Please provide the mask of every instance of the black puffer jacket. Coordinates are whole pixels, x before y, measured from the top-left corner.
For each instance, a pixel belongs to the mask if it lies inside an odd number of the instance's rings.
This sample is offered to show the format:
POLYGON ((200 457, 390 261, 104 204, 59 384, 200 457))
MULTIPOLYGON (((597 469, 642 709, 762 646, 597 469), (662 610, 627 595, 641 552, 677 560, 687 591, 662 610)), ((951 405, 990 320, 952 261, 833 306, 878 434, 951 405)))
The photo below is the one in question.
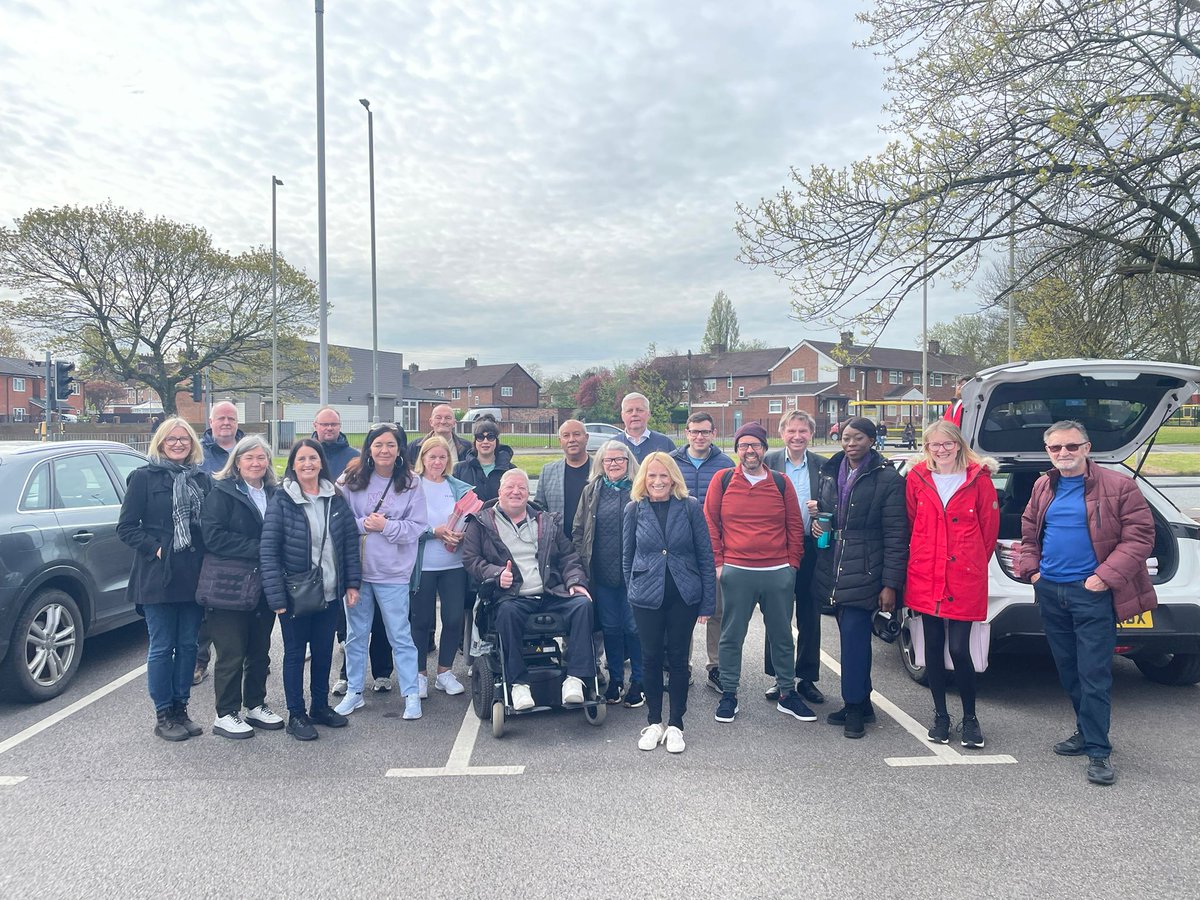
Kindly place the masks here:
MULTIPOLYGON (((818 551, 812 585, 813 594, 819 601, 872 610, 878 607, 879 594, 883 586, 901 590, 905 582, 909 535, 903 479, 887 460, 872 450, 863 464, 865 469, 851 487, 841 541, 818 551)), ((820 470, 817 499, 820 512, 836 515, 838 496, 837 479, 845 452, 837 452, 820 470)))
POLYGON ((453 468, 453 477, 465 482, 475 488, 476 494, 485 503, 498 498, 499 484, 504 471, 514 468, 512 461, 513 451, 511 447, 502 444, 497 447, 495 458, 495 465, 490 474, 485 474, 472 448, 467 456, 453 468))

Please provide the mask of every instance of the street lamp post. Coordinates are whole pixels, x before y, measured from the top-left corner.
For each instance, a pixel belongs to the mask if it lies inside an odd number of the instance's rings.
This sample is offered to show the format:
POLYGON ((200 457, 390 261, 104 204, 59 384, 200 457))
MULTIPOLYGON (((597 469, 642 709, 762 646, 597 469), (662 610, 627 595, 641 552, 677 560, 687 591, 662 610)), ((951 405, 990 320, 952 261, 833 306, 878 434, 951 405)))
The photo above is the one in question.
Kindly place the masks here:
POLYGON ((377 299, 376 224, 373 143, 373 118, 368 99, 358 100, 367 111, 368 126, 370 217, 371 275, 372 293, 372 421, 378 421, 379 415, 378 341, 377 299))
POLYGON ((277 220, 276 187, 284 185, 281 180, 272 174, 272 295, 273 299, 272 312, 272 389, 271 440, 272 456, 277 455, 279 444, 278 440, 279 418, 277 357, 278 319, 277 262, 277 220))
POLYGON ((319 402, 323 407, 329 403, 328 325, 328 284, 326 209, 326 184, 323 27, 324 0, 315 0, 316 28, 316 71, 317 139, 318 211, 318 263, 319 297, 319 402))

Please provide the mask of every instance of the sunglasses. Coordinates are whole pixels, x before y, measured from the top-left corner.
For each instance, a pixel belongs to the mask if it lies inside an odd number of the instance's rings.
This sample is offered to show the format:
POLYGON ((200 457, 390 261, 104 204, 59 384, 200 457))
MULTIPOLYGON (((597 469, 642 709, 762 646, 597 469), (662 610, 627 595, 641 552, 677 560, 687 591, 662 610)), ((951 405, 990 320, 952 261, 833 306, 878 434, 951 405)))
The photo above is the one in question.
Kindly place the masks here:
POLYGON ((1076 452, 1082 448, 1086 444, 1091 442, 1085 442, 1081 443, 1051 444, 1046 444, 1046 450, 1052 454, 1057 453, 1064 449, 1070 452, 1076 452))
POLYGON ((494 432, 482 432, 475 435, 475 441, 496 441, 498 438, 498 433, 494 432))

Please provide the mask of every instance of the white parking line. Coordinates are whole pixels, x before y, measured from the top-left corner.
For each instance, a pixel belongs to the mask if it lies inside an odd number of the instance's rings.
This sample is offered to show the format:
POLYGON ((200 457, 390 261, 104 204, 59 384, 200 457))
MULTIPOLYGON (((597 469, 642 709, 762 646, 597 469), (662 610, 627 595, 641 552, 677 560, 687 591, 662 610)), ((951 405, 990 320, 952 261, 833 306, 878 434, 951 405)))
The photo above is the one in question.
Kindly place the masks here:
POLYGON ((23 781, 26 780, 27 776, 0 776, 0 786, 12 786, 18 784, 23 781))
POLYGON ((146 673, 148 667, 144 664, 90 693, 84 697, 0 743, 0 754, 7 752, 33 737, 104 697, 128 683, 146 673))
MULTIPOLYGON (((963 755, 947 745, 928 743, 927 738, 927 728, 877 691, 873 691, 870 697, 874 706, 892 718, 926 747, 931 755, 912 757, 891 757, 884 760, 887 765, 895 767, 914 767, 918 766, 1013 764, 1018 761, 1010 755, 963 755)), ((821 654, 822 662, 837 675, 841 676, 840 663, 822 649, 821 654)))
POLYGON ((473 767, 469 764, 476 738, 481 726, 481 721, 475 714, 472 707, 468 705, 464 719, 450 753, 446 766, 439 768, 391 768, 385 773, 385 777, 429 777, 452 776, 502 776, 523 774, 525 766, 485 766, 473 767))

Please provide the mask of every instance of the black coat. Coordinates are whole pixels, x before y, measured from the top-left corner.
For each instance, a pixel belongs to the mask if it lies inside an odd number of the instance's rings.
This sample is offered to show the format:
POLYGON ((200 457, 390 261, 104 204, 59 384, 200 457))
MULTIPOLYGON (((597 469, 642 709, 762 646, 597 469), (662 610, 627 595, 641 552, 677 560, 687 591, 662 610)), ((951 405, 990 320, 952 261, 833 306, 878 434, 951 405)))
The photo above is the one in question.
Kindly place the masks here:
POLYGON ((460 462, 454 468, 452 476, 475 487, 477 496, 485 503, 498 498, 500 479, 504 471, 515 467, 512 462, 513 450, 506 445, 498 445, 495 457, 495 466, 490 474, 486 476, 473 450, 460 462))
MULTIPOLYGON (((260 544, 264 520, 240 479, 214 479, 213 488, 205 499, 202 521, 206 552, 216 556, 240 559, 258 562, 260 558, 260 544)), ((276 489, 272 484, 266 487, 268 505, 276 489)))
MULTIPOLYGON (((196 523, 191 530, 191 547, 181 553, 173 550, 172 490, 174 477, 167 470, 144 465, 130 473, 117 527, 118 537, 135 551, 127 592, 127 601, 137 605, 194 601, 205 546, 201 527, 196 523)), ((205 472, 198 472, 192 479, 206 496, 213 482, 205 472)))
MULTIPOLYGON (((818 549, 812 585, 813 594, 820 602, 875 610, 883 586, 901 590, 905 582, 909 536, 903 479, 890 463, 874 450, 863 463, 865 471, 856 478, 849 495, 843 539, 825 549, 818 549)), ((837 477, 845 452, 838 452, 821 467, 817 495, 819 512, 837 514, 837 477)))
MULTIPOLYGON (((260 545, 261 579, 268 603, 273 610, 284 610, 289 606, 283 574, 297 574, 311 570, 313 544, 307 514, 288 494, 284 488, 276 489, 268 504, 260 545)), ((359 536, 353 515, 343 498, 335 493, 330 499, 329 538, 337 568, 337 600, 350 588, 359 588, 361 584, 361 564, 359 552, 359 536)))

